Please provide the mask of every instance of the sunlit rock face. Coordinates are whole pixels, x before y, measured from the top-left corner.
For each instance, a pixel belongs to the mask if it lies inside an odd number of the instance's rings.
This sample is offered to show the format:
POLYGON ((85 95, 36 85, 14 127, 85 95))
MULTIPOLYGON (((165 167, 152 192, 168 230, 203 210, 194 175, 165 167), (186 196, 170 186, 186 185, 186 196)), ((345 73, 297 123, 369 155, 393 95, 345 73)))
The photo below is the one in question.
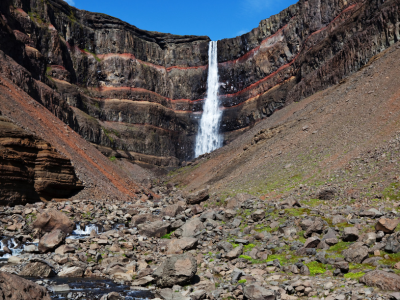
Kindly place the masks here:
MULTIPOLYGON (((39 79, 58 91, 70 106, 69 110, 51 108, 65 117, 66 113, 73 129, 108 155, 119 155, 130 159, 163 166, 173 166, 194 157, 195 142, 207 89, 209 37, 181 36, 145 31, 106 15, 77 10, 61 0, 38 1, 4 0, 0 5, 3 16, 0 25, 0 33, 3 41, 10 41, 0 45, 0 50, 11 56, 29 70, 34 78, 39 79)), ((299 100, 340 81, 348 75, 360 69, 372 57, 400 39, 398 15, 400 0, 374 1, 317 0, 301 1, 278 14, 262 21, 257 28, 242 36, 218 41, 218 69, 220 84, 219 94, 223 112, 220 129, 226 142, 243 132, 239 130, 250 126, 291 102, 299 100)))

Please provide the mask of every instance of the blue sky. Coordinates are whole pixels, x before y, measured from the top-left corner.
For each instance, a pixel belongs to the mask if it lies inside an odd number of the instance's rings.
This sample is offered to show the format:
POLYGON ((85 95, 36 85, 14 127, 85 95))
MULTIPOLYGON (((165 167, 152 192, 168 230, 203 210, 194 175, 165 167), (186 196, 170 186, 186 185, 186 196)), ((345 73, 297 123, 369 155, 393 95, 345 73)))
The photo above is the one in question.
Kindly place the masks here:
POLYGON ((207 35, 213 40, 217 40, 234 37, 245 33, 258 26, 259 22, 297 2, 294 0, 204 0, 200 1, 180 0, 172 0, 168 1, 164 0, 87 0, 64 0, 68 3, 80 9, 96 12, 104 13, 121 19, 141 29, 183 35, 207 35))

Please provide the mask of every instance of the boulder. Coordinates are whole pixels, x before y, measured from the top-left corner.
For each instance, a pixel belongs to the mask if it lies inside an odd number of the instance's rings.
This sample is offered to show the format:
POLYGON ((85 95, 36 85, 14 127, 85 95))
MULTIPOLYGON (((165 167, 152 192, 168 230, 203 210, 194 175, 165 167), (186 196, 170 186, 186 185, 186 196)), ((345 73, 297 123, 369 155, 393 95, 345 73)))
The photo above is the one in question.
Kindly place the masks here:
POLYGON ((332 224, 335 225, 342 223, 347 223, 347 219, 340 215, 336 215, 332 217, 332 224))
POLYGON ((359 238, 359 230, 355 227, 345 227, 344 230, 342 238, 343 241, 348 242, 353 242, 358 240, 359 238))
POLYGON ((375 270, 370 272, 369 272, 359 279, 360 283, 362 283, 368 286, 375 287, 376 287, 382 290, 391 291, 400 291, 400 276, 393 273, 391 273, 379 270, 375 270))
POLYGON ((63 242, 66 236, 65 232, 60 229, 55 229, 51 232, 46 234, 40 239, 38 248, 41 253, 44 253, 54 249, 63 242))
POLYGON ((65 214, 55 209, 48 209, 48 210, 38 215, 36 220, 33 224, 33 228, 39 229, 43 232, 50 232, 56 229, 62 230, 65 234, 71 234, 75 227, 75 223, 65 214))
POLYGON ((187 193, 186 198, 187 204, 198 204, 202 202, 207 200, 209 197, 209 190, 208 188, 204 188, 204 189, 198 191, 194 193, 188 194, 187 193))
POLYGON ((349 271, 349 263, 345 261, 338 261, 340 262, 336 262, 332 265, 337 269, 341 269, 339 270, 343 273, 348 273, 349 271))
POLYGON ((171 257, 165 259, 163 263, 154 271, 153 276, 156 281, 156 285, 160 287, 171 287, 174 285, 181 285, 191 282, 189 281, 193 278, 197 271, 197 264, 195 259, 192 255, 188 254, 182 254, 180 255, 175 255, 171 257))
POLYGON ((147 223, 145 222, 150 222, 154 221, 155 218, 154 217, 152 214, 140 214, 136 215, 131 218, 131 222, 132 226, 138 226, 140 224, 147 223))
POLYGON ((179 292, 175 292, 173 289, 169 288, 159 289, 158 293, 161 299, 168 300, 191 300, 191 297, 186 297, 182 295, 183 294, 179 292))
POLYGON ((233 249, 226 254, 226 258, 229 259, 234 259, 238 257, 243 254, 243 246, 241 243, 239 246, 233 249))
POLYGON ((230 209, 226 209, 228 210, 225 210, 225 215, 224 213, 225 218, 230 219, 232 218, 237 214, 235 210, 230 209))
POLYGON ((139 233, 141 235, 147 236, 150 237, 154 237, 159 238, 167 234, 170 227, 170 223, 169 222, 159 221, 154 221, 156 222, 142 224, 138 225, 139 233))
POLYGON ((318 244, 319 246, 320 240, 318 237, 311 237, 307 239, 304 244, 304 248, 317 248, 318 244))
POLYGON ((233 245, 230 243, 226 241, 222 241, 217 244, 217 248, 221 250, 222 249, 226 252, 228 252, 232 250, 233 249, 233 245))
POLYGON ((320 218, 316 218, 312 224, 313 225, 309 226, 304 234, 305 237, 309 237, 314 233, 322 233, 323 231, 327 226, 326 222, 324 221, 320 218))
POLYGON ((336 192, 336 190, 331 188, 323 188, 317 192, 317 198, 321 200, 330 200, 334 199, 336 192))
POLYGON ((227 204, 226 208, 229 209, 233 209, 241 206, 241 204, 248 200, 253 199, 257 199, 257 198, 249 194, 241 193, 233 197, 234 198, 227 199, 227 204))
POLYGON ((194 234, 204 229, 205 227, 203 223, 201 222, 200 218, 192 218, 192 219, 185 223, 179 230, 181 230, 181 236, 184 237, 190 237, 194 236, 194 234))
MULTIPOLYGON (((75 252, 75 248, 69 245, 62 245, 56 249, 55 252, 57 254, 63 255, 67 253, 73 253, 75 252)), ((92 245, 96 245, 98 244, 94 244, 92 245)))
POLYGON ((184 237, 180 239, 173 239, 169 242, 167 254, 182 254, 184 251, 192 249, 197 246, 198 242, 198 239, 190 237, 184 237))
POLYGON ((400 219, 396 219, 380 218, 375 226, 376 231, 382 231, 385 233, 393 233, 395 229, 400 222, 400 219))
POLYGON ((264 210, 260 209, 259 209, 255 211, 254 211, 251 216, 251 217, 253 220, 253 221, 257 222, 265 218, 265 214, 266 215, 264 210))
POLYGON ((51 267, 47 264, 40 262, 33 262, 25 265, 21 271, 18 275, 20 276, 31 277, 39 277, 46 278, 55 276, 55 273, 51 267))
POLYGON ((244 288, 244 297, 249 300, 271 300, 280 299, 280 297, 279 292, 271 290, 269 290, 257 284, 249 284, 251 285, 246 285, 244 288))
POLYGON ((80 268, 82 267, 77 267, 75 266, 73 267, 66 267, 61 270, 62 271, 58 273, 59 278, 60 277, 82 277, 84 273, 84 269, 80 268))
POLYGON ((396 253, 400 252, 400 235, 397 233, 395 233, 388 237, 384 250, 391 253, 396 253))
POLYGON ((154 277, 150 276, 147 276, 143 277, 132 282, 132 286, 144 286, 154 281, 154 277))
POLYGON ((348 262, 357 263, 363 263, 361 262, 367 258, 368 258, 368 247, 365 246, 363 242, 357 242, 353 244, 347 249, 342 252, 346 261, 348 262))
POLYGON ((33 282, 20 277, 16 275, 0 272, 0 299, 5 300, 51 300, 51 299, 46 289, 33 282))
POLYGON ((38 247, 35 245, 28 245, 24 247, 24 252, 27 253, 35 253, 39 252, 38 247))
POLYGON ((161 216, 163 217, 164 216, 174 217, 178 215, 179 214, 184 211, 183 207, 181 205, 177 204, 172 204, 174 205, 169 205, 161 210, 160 215, 161 216))

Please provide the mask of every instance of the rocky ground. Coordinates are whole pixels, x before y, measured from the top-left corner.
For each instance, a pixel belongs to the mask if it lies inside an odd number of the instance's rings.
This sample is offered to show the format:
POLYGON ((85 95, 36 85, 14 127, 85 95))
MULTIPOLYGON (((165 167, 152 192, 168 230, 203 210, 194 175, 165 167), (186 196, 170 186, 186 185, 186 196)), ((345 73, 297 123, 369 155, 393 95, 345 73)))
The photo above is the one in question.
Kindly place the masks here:
POLYGON ((2 256, 9 254, 0 271, 26 277, 45 287, 52 297, 58 297, 56 292, 65 291, 67 299, 133 299, 109 288, 104 296, 70 290, 69 284, 56 284, 59 278, 108 278, 134 291, 150 291, 154 297, 165 299, 295 299, 299 298, 340 299, 400 299, 400 255, 398 207, 400 203, 385 200, 365 204, 361 209, 359 203, 341 203, 334 200, 334 195, 330 189, 321 189, 315 199, 307 199, 308 187, 301 185, 297 188, 300 196, 277 200, 265 201, 247 194, 239 194, 217 205, 206 189, 194 194, 183 194, 169 184, 165 187, 151 187, 161 200, 150 199, 145 195, 135 203, 96 200, 40 203, 2 209, 0 219, 2 227, 2 256), (77 225, 81 229, 90 228, 85 235, 75 236, 77 225))

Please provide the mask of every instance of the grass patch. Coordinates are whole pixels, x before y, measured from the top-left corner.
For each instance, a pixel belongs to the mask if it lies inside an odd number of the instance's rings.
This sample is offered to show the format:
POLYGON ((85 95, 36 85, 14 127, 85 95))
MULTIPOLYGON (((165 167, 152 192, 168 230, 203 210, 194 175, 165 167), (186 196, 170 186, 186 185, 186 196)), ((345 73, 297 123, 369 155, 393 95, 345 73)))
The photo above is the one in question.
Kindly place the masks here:
POLYGON ((351 279, 358 279, 365 275, 365 273, 364 272, 350 273, 352 272, 345 274, 344 273, 344 278, 351 279))
POLYGON ((318 274, 324 274, 326 271, 326 266, 324 264, 314 261, 307 264, 305 265, 309 268, 310 274, 310 275, 314 276, 318 274))
POLYGON ((311 207, 315 207, 321 204, 323 204, 323 200, 315 199, 311 199, 307 200, 303 200, 301 204, 307 205, 311 207))
POLYGON ((114 162, 118 159, 114 156, 113 156, 109 158, 111 162, 114 162))
POLYGON ((341 252, 349 247, 352 243, 353 242, 340 242, 335 245, 331 247, 326 251, 331 252, 337 252, 341 254, 341 252))
POLYGON ((168 233, 161 237, 161 239, 171 239, 171 236, 173 232, 169 233, 168 233))

